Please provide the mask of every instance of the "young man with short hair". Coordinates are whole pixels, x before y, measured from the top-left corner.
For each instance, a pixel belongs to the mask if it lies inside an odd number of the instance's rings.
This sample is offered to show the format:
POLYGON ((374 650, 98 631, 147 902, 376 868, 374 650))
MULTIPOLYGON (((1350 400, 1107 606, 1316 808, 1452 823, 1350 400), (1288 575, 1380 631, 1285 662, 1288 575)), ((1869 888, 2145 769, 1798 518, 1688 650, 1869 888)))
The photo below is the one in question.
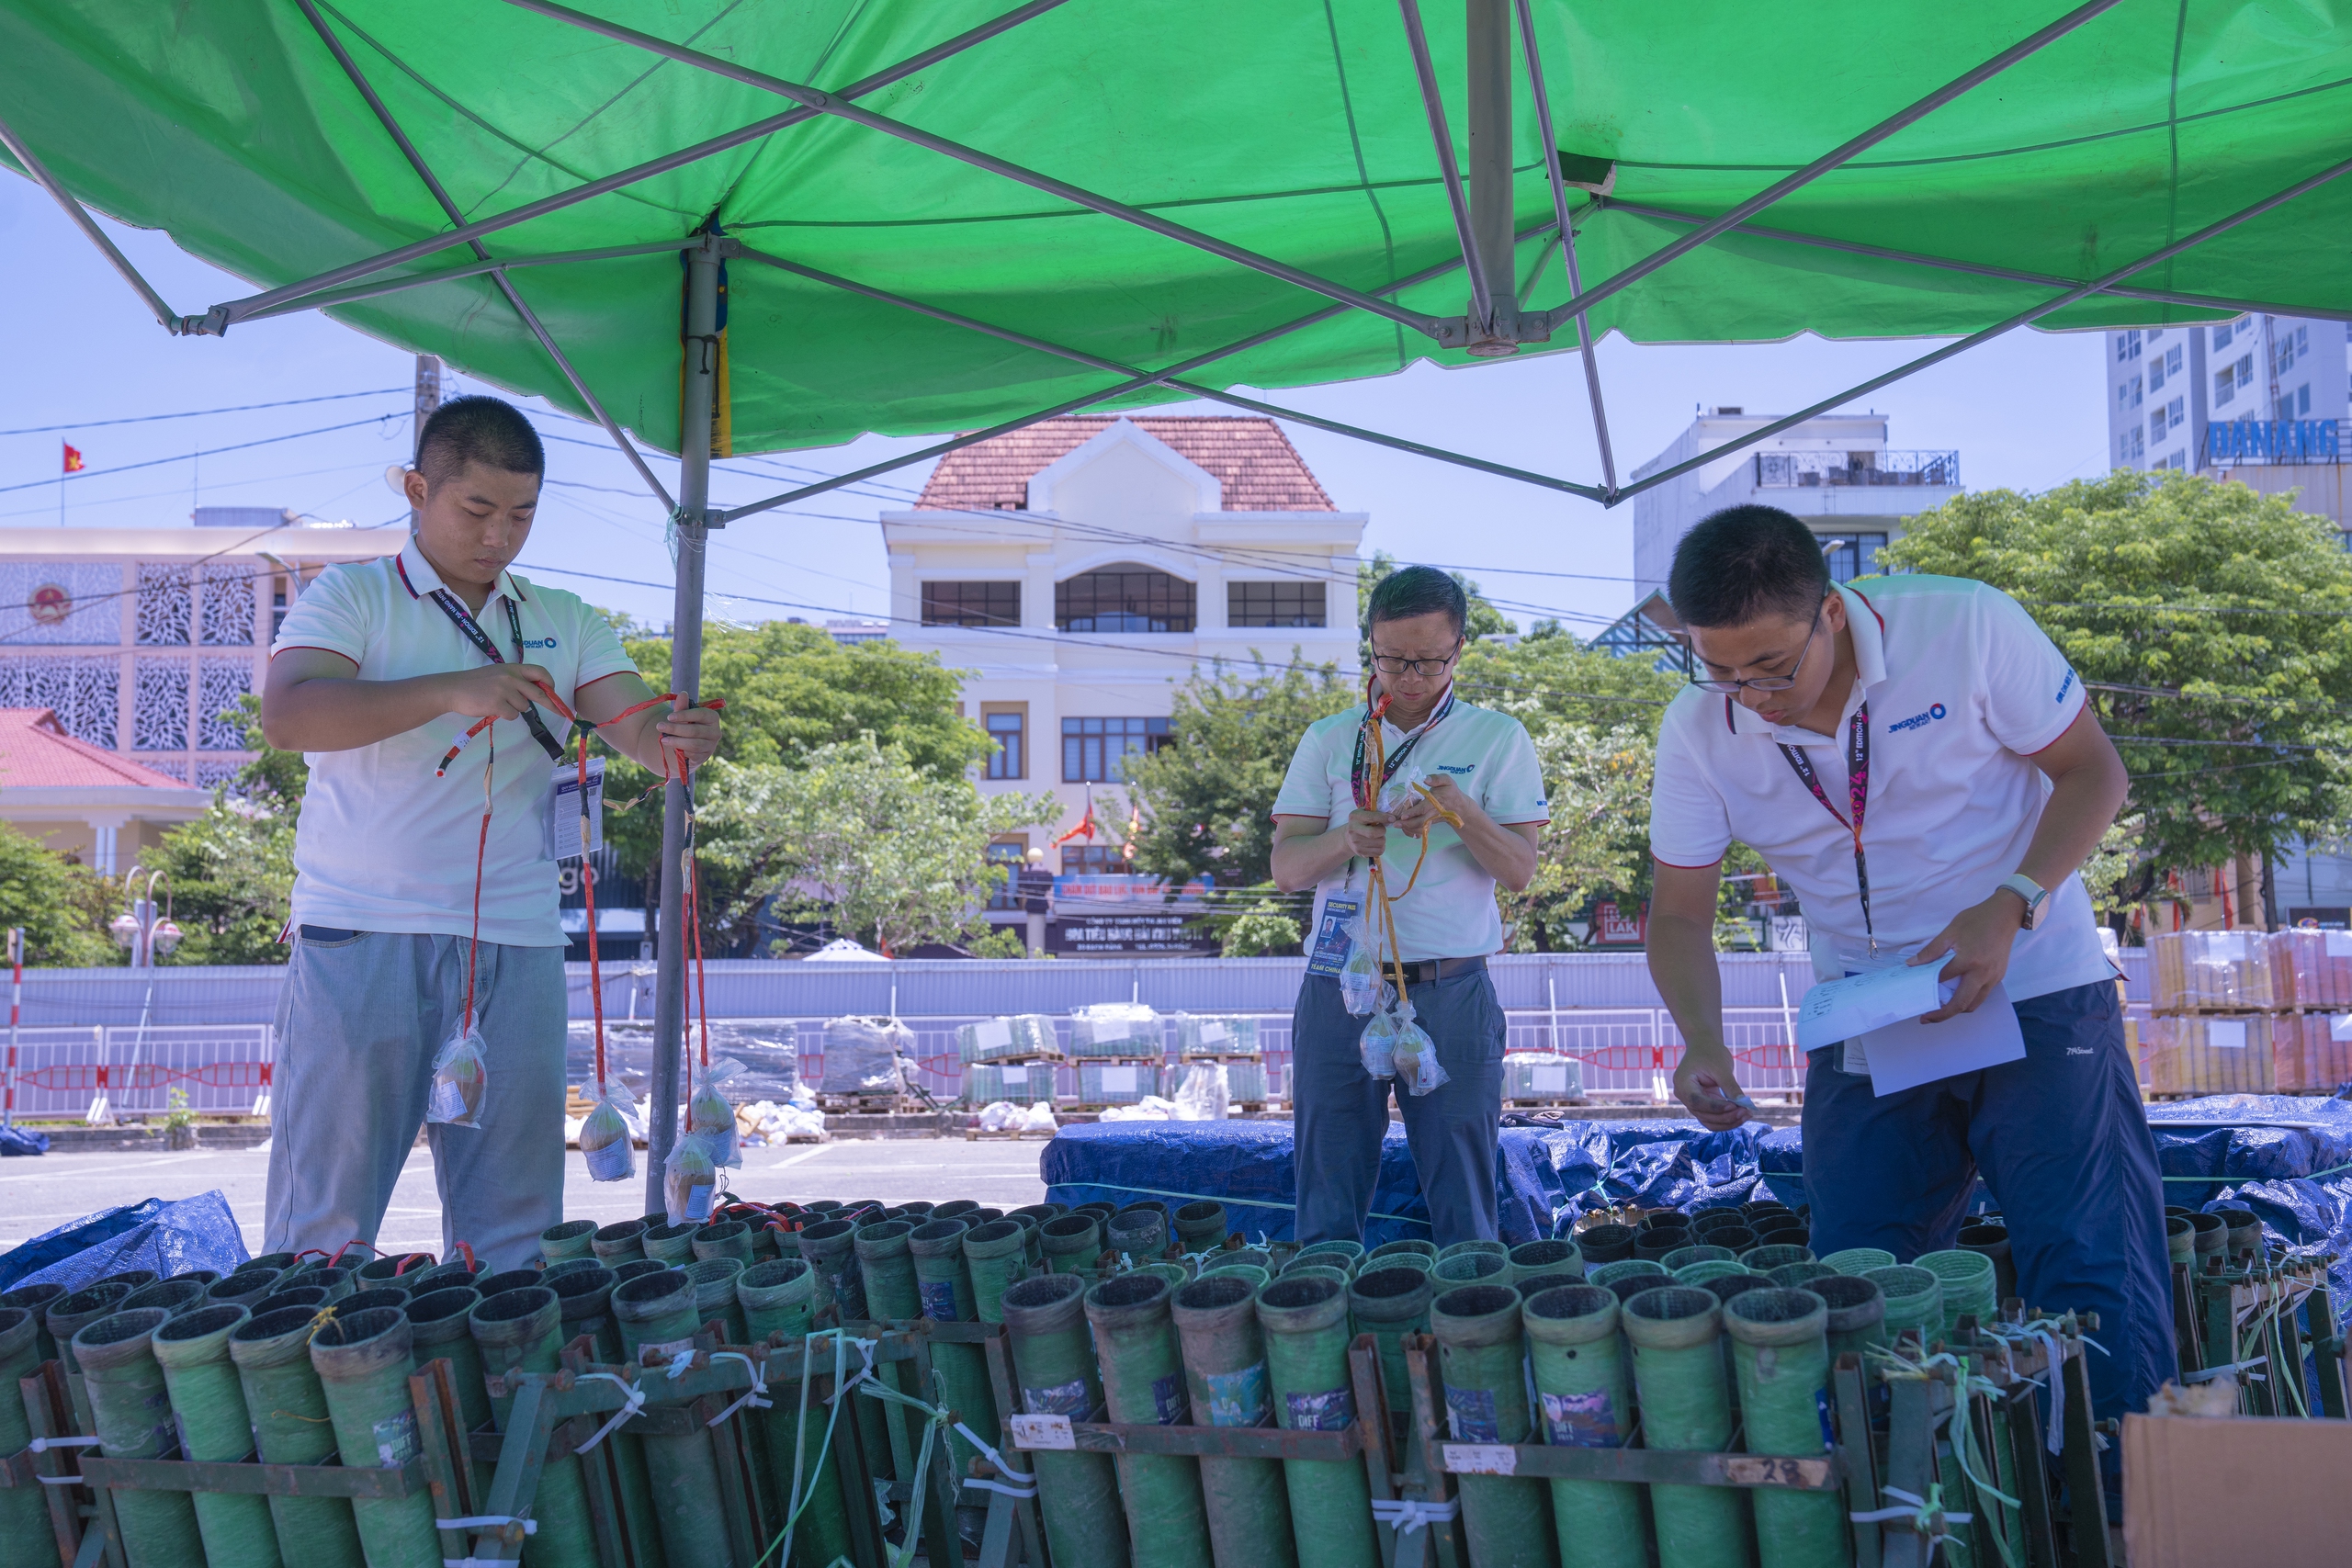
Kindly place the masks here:
POLYGON ((1399 952, 1375 938, 1377 957, 1402 959, 1408 998, 1449 1081, 1421 1096, 1398 1084, 1396 1094, 1438 1245, 1497 1235, 1494 1174, 1506 1024, 1485 963, 1503 944, 1496 885, 1522 890, 1533 875, 1548 804, 1532 745, 1518 719, 1458 700, 1452 681, 1464 641, 1467 605, 1463 588, 1446 572, 1420 565, 1398 570, 1375 587, 1365 613, 1374 666, 1365 703, 1313 724, 1298 745, 1274 804, 1273 880, 1285 891, 1317 890, 1309 966, 1294 1010, 1293 1058, 1298 1240, 1360 1239, 1377 1180, 1392 1080, 1370 1076, 1358 1055, 1367 1019, 1349 1013, 1337 976, 1346 954, 1339 928, 1350 909, 1379 919, 1367 892, 1369 861, 1379 858, 1393 903, 1399 952), (1380 808, 1382 790, 1419 774, 1429 792, 1380 808), (1426 841, 1426 859, 1408 895, 1404 892, 1426 841), (1442 819, 1441 808, 1460 818, 1458 829, 1442 819))
POLYGON ((1878 1094, 1859 1041, 1810 1053, 1802 1122, 1814 1251, 1880 1247, 1902 1260, 1951 1247, 1980 1173, 2002 1210, 2023 1302, 2031 1308, 2096 1310, 2101 1322, 2087 1371, 2101 1416, 2138 1408, 2176 1367, 2161 1180, 2121 1024, 2121 1006, 2079 871, 2126 799, 2127 774, 2064 658, 2015 601, 1983 582, 1926 575, 1894 575, 1860 588, 1833 586, 1817 539, 1792 514, 1755 504, 1713 513, 1680 541, 1668 594, 1688 629, 1697 671, 1663 717, 1650 824, 1657 875, 1647 934, 1649 970, 1688 1043, 1674 1087, 1702 1123, 1722 1130, 1747 1120, 1724 1032, 1713 936, 1721 858, 1733 839, 1747 841, 1795 892, 1811 930, 1815 976, 1826 981, 1898 963, 1936 964, 1958 991, 1925 1018, 1924 1033, 1987 1002, 2015 1006, 2025 1056, 1878 1094))
MULTIPOLYGON (((289 608, 275 643, 261 706, 268 743, 305 752, 310 773, 295 847, 291 957, 279 1007, 266 1247, 275 1252, 373 1241, 425 1114, 434 1057, 461 1027, 469 996, 487 1061, 478 1127, 426 1125, 447 1251, 462 1240, 491 1269, 512 1269, 536 1258, 537 1235, 561 1218, 567 1000, 555 866, 543 847, 568 726, 547 702, 549 692, 589 722, 607 721, 652 696, 601 613, 571 593, 526 582, 508 570, 528 540, 546 465, 538 435, 518 409, 492 397, 459 397, 427 420, 406 485, 416 530, 396 557, 327 568, 289 608), (497 722, 437 778, 435 767, 475 719, 497 722)), ((707 709, 655 706, 599 730, 605 742, 656 773, 708 760, 718 743, 718 716, 707 709)))

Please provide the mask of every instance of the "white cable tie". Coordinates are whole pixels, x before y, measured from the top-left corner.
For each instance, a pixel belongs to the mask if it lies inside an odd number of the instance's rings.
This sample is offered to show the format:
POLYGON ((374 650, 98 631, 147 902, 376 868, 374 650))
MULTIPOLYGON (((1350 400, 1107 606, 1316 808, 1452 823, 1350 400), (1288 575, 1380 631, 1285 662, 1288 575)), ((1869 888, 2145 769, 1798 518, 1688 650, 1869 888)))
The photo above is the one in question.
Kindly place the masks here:
POLYGON ((76 1475, 52 1476, 41 1475, 34 1478, 42 1484, 56 1485, 76 1485, 85 1483, 82 1476, 76 1475))
POLYGON ((575 1453, 584 1453, 594 1449, 627 1420, 639 1414, 646 1401, 643 1391, 616 1374, 608 1372, 587 1372, 581 1375, 582 1379, 598 1379, 612 1382, 624 1391, 626 1398, 623 1405, 590 1438, 575 1450, 575 1453))
POLYGON ((668 1381, 677 1381, 694 1370, 695 1352, 690 1349, 684 1355, 671 1359, 666 1364, 665 1374, 668 1381))
POLYGON ((1371 1507, 1375 1522, 1391 1526, 1398 1534, 1409 1534, 1429 1524, 1450 1522, 1459 1517, 1459 1498, 1439 1503, 1425 1499, 1372 1499, 1371 1507))
POLYGON ((524 1517, 486 1515, 434 1520, 436 1529, 452 1530, 482 1529, 519 1525, 526 1536, 535 1535, 537 1525, 537 1519, 524 1517))
MULTIPOLYGON (((1014 1491, 1009 1488, 989 1485, 988 1489, 1007 1491, 1010 1495, 1035 1495, 1035 1473, 1024 1473, 1011 1465, 998 1450, 982 1439, 966 1424, 959 1420, 954 1424, 954 1430, 967 1440, 1009 1481, 1028 1485, 1029 1491, 1025 1493, 1014 1491)), ((975 1480, 967 1480, 965 1485, 983 1485, 987 1483, 975 1480)))
POLYGON ((2185 1374, 2179 1380, 2184 1386, 2198 1384, 2223 1376, 2267 1366, 2268 1359, 2266 1355, 2249 1360, 2206 1368, 2196 1372, 2185 1374))
POLYGON ((714 1363, 720 1359, 731 1359, 742 1361, 750 1371, 752 1381, 752 1386, 740 1397, 706 1423, 707 1427, 714 1428, 746 1405, 755 1409, 772 1408, 772 1401, 767 1398, 763 1366, 741 1351, 719 1350, 711 1353, 710 1359, 714 1363))
POLYGON ((2029 1337, 2041 1342, 2045 1351, 2050 1411, 2046 1428, 2045 1446, 2048 1452, 2060 1455, 2064 1450, 2063 1423, 2065 1395, 2063 1371, 2064 1357, 2054 1335, 2045 1328, 2036 1328, 2030 1331, 2029 1337))
POLYGON ((863 1363, 859 1371, 839 1384, 832 1394, 821 1402, 830 1405, 855 1387, 873 1373, 875 1367, 875 1354, 878 1345, 878 1340, 842 1336, 845 1342, 859 1349, 863 1363))
POLYGON ((102 1439, 95 1436, 74 1436, 69 1437, 38 1438, 31 1439, 29 1446, 31 1452, 40 1453, 57 1449, 75 1449, 98 1445, 102 1439))
POLYGON ((1034 1482, 1026 1486, 1020 1486, 986 1479, 967 1477, 959 1483, 964 1487, 985 1490, 1001 1494, 1018 1499, 1029 1499, 1037 1495, 1037 1489, 1034 1482))

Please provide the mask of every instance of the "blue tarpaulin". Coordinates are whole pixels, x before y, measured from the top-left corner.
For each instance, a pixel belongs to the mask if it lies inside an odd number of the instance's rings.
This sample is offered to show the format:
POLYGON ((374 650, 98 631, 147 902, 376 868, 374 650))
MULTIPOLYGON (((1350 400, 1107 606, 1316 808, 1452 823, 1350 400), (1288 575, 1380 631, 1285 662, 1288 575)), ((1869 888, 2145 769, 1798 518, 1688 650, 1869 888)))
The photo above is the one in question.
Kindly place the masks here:
POLYGON ((31 1239, 0 1258, 0 1291, 32 1283, 61 1283, 73 1290, 106 1275, 134 1269, 151 1269, 162 1277, 205 1268, 229 1273, 250 1258, 232 1213, 220 1192, 215 1190, 176 1202, 157 1199, 93 1213, 31 1239))
MULTIPOLYGON (((1683 1208, 1769 1196, 1793 1205, 1804 1202, 1802 1131, 1750 1124, 1728 1133, 1709 1133, 1690 1121, 1566 1121, 1555 1127, 1505 1127, 1500 1134, 1496 1176, 1500 1240, 1514 1244, 1566 1233, 1587 1212, 1623 1204, 1683 1208)), ((2193 1208, 2245 1207, 2261 1215, 2268 1234, 2300 1256, 2333 1252, 2335 1300, 2352 1312, 2352 1101, 2320 1098, 2239 1095, 2150 1106, 2168 1201, 2193 1208)), ((1227 1202, 1236 1229, 1281 1240, 1294 1235, 1293 1130, 1288 1122, 1120 1122, 1067 1128, 1048 1146, 1040 1166, 1052 1201, 1067 1203, 1159 1200, 1171 1206, 1205 1196, 1227 1202)), ((1429 1235, 1427 1213, 1400 1125, 1390 1126, 1365 1245, 1429 1235)))

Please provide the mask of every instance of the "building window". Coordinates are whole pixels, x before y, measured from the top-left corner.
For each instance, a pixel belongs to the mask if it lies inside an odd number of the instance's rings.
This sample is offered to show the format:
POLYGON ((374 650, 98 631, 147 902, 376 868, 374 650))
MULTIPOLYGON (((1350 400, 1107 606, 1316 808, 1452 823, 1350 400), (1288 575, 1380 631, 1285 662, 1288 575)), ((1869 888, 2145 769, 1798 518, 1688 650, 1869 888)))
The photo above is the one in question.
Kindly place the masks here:
POLYGON ((1056 584, 1056 626, 1066 633, 1192 633, 1196 626, 1196 586, 1192 582, 1141 565, 1121 564, 1078 575, 1056 584))
POLYGON ((921 584, 921 624, 927 626, 1017 626, 1020 623, 1020 583, 1016 581, 925 581, 921 584))
POLYGON ((2185 422, 2185 401, 2183 398, 2176 397, 2165 407, 2169 429, 2178 429, 2185 422))
POLYGON ((1123 855, 1123 846, 1115 844, 1069 844, 1062 847, 1062 874, 1066 876, 1124 874, 1131 870, 1130 863, 1123 855))
POLYGON ((2150 416, 2148 436, 2151 446, 2160 443, 2165 439, 2166 432, 2166 415, 2163 408, 2159 408, 2150 416))
POLYGON ((996 748, 986 760, 986 777, 991 780, 1020 780, 1027 778, 1025 749, 1026 710, 983 711, 983 723, 986 733, 996 748))
POLYGON ((2183 368, 2183 349, 2179 346, 2175 346, 2166 353, 2164 362, 2167 374, 2177 377, 2183 368))
POLYGON ((2235 322, 2224 322, 2215 325, 2211 330, 2211 347, 2216 350, 2225 347, 2231 343, 2235 322))
POLYGON ((2152 393, 2165 386, 2167 368, 2162 356, 2152 355, 2147 376, 2147 389, 2152 393))
POLYGON ((2143 344, 2142 333, 2138 331, 2128 331, 2118 334, 2116 339, 2117 359, 2119 363, 2137 358, 2141 355, 2143 344))
POLYGON ((989 843, 985 850, 986 863, 992 867, 1001 867, 1005 874, 1002 883, 992 890, 986 908, 995 911, 1020 911, 1023 906, 1017 888, 1018 878, 1026 863, 1026 841, 1023 840, 989 843))
POLYGON ((1327 584, 1317 581, 1269 581, 1265 582, 1231 582, 1227 584, 1228 626, 1235 627, 1323 627, 1327 626, 1327 584))
POLYGON ((2234 371, 2227 367, 2214 374, 2214 388, 2213 401, 2217 407, 2230 403, 2234 398, 2236 379, 2234 371))
POLYGON ((1116 783, 1125 777, 1125 759, 1131 755, 1155 751, 1170 741, 1169 718, 1123 717, 1071 718, 1062 719, 1063 783, 1116 783))
POLYGON ((2297 389, 2295 395, 2296 413, 2299 417, 2309 414, 2311 404, 2311 389, 2308 383, 2297 389))
POLYGON ((2119 464, 2127 465, 2135 463, 2145 455, 2145 434, 2136 423, 2119 438, 2119 464))
POLYGON ((1879 572, 1878 555, 1888 544, 1888 534, 1881 532, 1821 536, 1825 558, 1834 582, 1849 582, 1859 577, 1873 575, 1879 572))

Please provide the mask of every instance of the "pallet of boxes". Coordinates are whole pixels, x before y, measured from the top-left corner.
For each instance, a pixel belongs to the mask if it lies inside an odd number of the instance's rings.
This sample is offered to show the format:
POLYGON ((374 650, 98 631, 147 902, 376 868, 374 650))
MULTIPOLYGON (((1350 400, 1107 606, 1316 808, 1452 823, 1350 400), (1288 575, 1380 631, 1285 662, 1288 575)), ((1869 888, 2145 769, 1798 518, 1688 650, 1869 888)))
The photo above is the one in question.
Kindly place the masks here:
POLYGON ((1181 1108, 1191 1106, 1205 1113, 1198 1119, 1221 1119, 1235 1112, 1264 1112, 1270 1098, 1268 1077, 1260 1042, 1257 1018, 1244 1015, 1209 1015, 1181 1012, 1175 1015, 1178 1062, 1171 1098, 1181 1108))
POLYGON ((2352 1080, 2352 932, 2296 930, 2271 931, 2187 931, 2160 934, 2152 944, 2154 1002, 2146 1044, 2150 1098, 2169 1099, 2233 1092, 2328 1094, 2352 1080))
POLYGON ((1503 1058, 1503 1103, 1506 1109, 1537 1109, 1586 1102, 1578 1058, 1552 1052, 1507 1052, 1503 1058))
POLYGON ((1069 1053, 1077 1072, 1077 1110, 1097 1111, 1146 1106, 1172 1109, 1172 1103, 1163 1096, 1163 1071, 1166 1053, 1163 1021, 1155 1010, 1140 1002, 1113 1003, 1080 1007, 1070 1014, 1069 1053))
POLYGON ((817 1103, 826 1114, 908 1114, 933 1108, 908 1067, 915 1043, 913 1032, 896 1017, 846 1016, 829 1020, 824 1026, 824 1052, 817 1103))
POLYGON ((961 1068, 961 1100, 974 1119, 965 1131, 968 1142, 986 1136, 1052 1136, 1057 1126, 1052 1111, 1057 1098, 1057 1075, 1064 1055, 1054 1020, 1046 1015, 1028 1014, 978 1020, 960 1025, 956 1032, 961 1068))

